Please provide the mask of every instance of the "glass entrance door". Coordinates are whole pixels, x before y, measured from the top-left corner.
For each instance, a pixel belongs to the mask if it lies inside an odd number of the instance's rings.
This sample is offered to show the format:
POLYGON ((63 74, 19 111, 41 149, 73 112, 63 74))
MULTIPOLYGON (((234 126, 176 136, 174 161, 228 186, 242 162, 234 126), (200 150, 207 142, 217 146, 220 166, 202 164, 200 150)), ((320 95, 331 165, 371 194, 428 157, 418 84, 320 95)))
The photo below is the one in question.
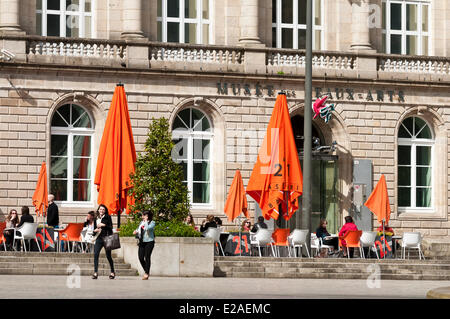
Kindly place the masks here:
MULTIPOLYGON (((314 156, 312 162, 312 201, 311 232, 315 232, 319 225, 320 219, 323 218, 327 220, 328 224, 327 230, 331 233, 337 233, 339 228, 339 207, 337 194, 339 194, 338 173, 337 156, 328 155, 322 156, 314 156)), ((290 228, 290 229, 301 228, 302 204, 302 197, 300 197, 299 205, 299 209, 289 221, 286 226, 290 228)), ((303 169, 303 160, 300 159, 301 164, 303 169)), ((282 222, 278 227, 283 227, 282 222)))

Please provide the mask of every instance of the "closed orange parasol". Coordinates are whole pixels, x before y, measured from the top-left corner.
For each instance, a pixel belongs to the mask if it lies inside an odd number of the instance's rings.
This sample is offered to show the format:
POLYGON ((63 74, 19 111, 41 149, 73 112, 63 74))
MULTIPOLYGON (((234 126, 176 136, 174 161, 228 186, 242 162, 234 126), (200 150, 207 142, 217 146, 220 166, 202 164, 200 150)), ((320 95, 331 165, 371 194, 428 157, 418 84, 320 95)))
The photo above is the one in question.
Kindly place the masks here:
POLYGON ((37 216, 46 216, 48 205, 48 196, 47 179, 47 175, 46 164, 44 161, 41 165, 40 173, 38 179, 35 191, 32 198, 32 202, 35 207, 35 209, 37 216))
POLYGON ((132 186, 130 174, 135 172, 136 154, 125 92, 124 88, 122 84, 118 84, 115 89, 102 137, 99 151, 94 184, 97 184, 98 196, 98 204, 104 204, 108 209, 111 214, 119 214, 122 209, 127 208, 127 202, 130 202, 127 192, 132 186))
POLYGON ((294 138, 285 94, 279 94, 276 101, 263 143, 259 151, 257 161, 253 169, 246 191, 250 196, 258 202, 265 219, 278 219, 279 213, 279 205, 282 204, 284 214, 282 218, 289 220, 298 208, 298 197, 301 196, 303 189, 303 178, 294 138))
POLYGON ((375 188, 364 205, 370 209, 377 217, 379 223, 382 225, 383 221, 387 224, 390 218, 390 207, 388 195, 386 181, 383 173, 375 188))
POLYGON ((228 218, 231 222, 243 212, 247 219, 249 216, 247 209, 247 200, 245 191, 240 171, 237 170, 234 177, 233 181, 230 187, 229 191, 224 210, 228 218))

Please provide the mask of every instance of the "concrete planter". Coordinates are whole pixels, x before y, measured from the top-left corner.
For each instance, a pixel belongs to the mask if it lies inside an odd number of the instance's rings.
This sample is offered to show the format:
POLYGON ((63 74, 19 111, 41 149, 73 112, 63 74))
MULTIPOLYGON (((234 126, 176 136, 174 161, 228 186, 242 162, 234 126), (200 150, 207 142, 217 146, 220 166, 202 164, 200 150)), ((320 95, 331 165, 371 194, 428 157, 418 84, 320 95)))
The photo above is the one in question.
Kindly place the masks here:
MULTIPOLYGON (((151 264, 150 275, 155 276, 195 277, 212 277, 214 268, 214 245, 213 240, 209 238, 189 237, 156 237, 155 244, 151 259, 151 264)), ((130 237, 120 237, 121 248, 114 251, 115 256, 121 258, 133 268, 137 270, 141 276, 144 274, 138 258, 138 252, 137 239, 130 237)))

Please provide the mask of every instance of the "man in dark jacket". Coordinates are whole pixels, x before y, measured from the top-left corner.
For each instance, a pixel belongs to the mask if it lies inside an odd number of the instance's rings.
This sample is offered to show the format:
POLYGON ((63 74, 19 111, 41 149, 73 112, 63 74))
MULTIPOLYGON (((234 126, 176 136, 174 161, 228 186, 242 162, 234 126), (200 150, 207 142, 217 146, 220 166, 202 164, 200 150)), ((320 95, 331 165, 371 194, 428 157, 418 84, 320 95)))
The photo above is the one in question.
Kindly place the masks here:
POLYGON ((252 227, 251 232, 257 232, 257 231, 259 228, 268 229, 268 227, 266 223, 264 222, 264 218, 263 216, 259 216, 257 220, 259 221, 252 227))
POLYGON ((54 196, 53 194, 49 194, 48 197, 48 202, 49 204, 47 212, 47 224, 54 227, 59 225, 59 212, 58 207, 54 202, 54 196))

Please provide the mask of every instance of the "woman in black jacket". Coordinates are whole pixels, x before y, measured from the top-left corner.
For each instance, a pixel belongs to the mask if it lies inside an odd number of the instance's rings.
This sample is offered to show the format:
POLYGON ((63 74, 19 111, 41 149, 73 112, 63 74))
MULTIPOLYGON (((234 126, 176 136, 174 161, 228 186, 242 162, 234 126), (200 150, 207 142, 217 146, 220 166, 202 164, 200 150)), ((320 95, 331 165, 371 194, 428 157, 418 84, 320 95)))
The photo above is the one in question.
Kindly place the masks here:
MULTIPOLYGON (((94 249, 94 273, 92 279, 98 279, 98 269, 99 257, 101 250, 104 246, 104 237, 112 234, 113 233, 112 229, 113 227, 111 218, 105 205, 101 204, 98 208, 97 212, 99 213, 100 223, 97 223, 97 227, 93 232, 101 232, 95 242, 94 249)), ((110 279, 114 279, 115 277, 114 265, 110 250, 105 249, 107 258, 110 265, 111 270, 110 279)))

